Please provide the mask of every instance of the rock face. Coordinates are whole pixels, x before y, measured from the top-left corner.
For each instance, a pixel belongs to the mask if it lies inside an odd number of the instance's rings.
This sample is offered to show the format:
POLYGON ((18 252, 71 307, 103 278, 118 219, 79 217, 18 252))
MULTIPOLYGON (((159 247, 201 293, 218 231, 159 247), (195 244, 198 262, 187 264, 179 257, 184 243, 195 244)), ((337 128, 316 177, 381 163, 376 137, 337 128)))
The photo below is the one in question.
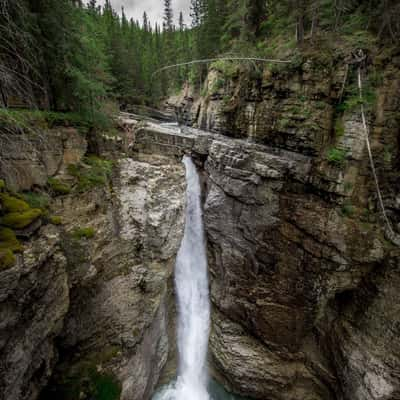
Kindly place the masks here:
POLYGON ((63 326, 63 320, 68 310, 69 304, 68 278, 66 268, 66 259, 60 248, 60 237, 58 231, 55 227, 44 227, 37 238, 30 241, 15 267, 0 272, 0 311, 1 315, 0 336, 1 355, 0 360, 0 398, 6 400, 33 399, 37 398, 39 391, 47 382, 52 373, 55 364, 57 360, 57 351, 54 341, 61 331, 63 326))
POLYGON ((287 399, 304 398, 325 399, 334 398, 335 387, 340 387, 323 351, 319 350, 317 329, 329 329, 329 325, 319 322, 330 314, 328 305, 340 293, 355 289, 376 264, 383 263, 384 249, 381 240, 372 227, 362 227, 326 202, 312 194, 310 186, 304 187, 310 175, 304 167, 295 172, 293 166, 300 162, 274 156, 272 161, 262 153, 263 159, 253 152, 246 157, 234 148, 212 144, 205 168, 208 178, 207 196, 205 204, 205 222, 209 241, 212 299, 217 311, 214 318, 215 328, 211 337, 211 349, 216 367, 233 389, 243 394, 250 394, 255 398, 287 399), (261 347, 264 357, 255 357, 261 347), (235 343, 232 351, 232 334, 235 343))
POLYGON ((137 400, 148 399, 152 393, 168 355, 168 289, 174 261, 183 230, 184 192, 185 184, 183 166, 162 157, 152 157, 141 160, 121 159, 118 163, 118 173, 113 181, 114 195, 109 199, 107 192, 91 193, 83 197, 70 197, 55 205, 55 210, 67 222, 65 228, 67 233, 80 226, 92 226, 95 230, 95 238, 77 244, 75 239, 67 239, 65 249, 70 261, 71 303, 61 338, 61 349, 66 352, 79 350, 81 354, 78 361, 90 358, 93 353, 109 353, 112 347, 112 357, 95 363, 111 370, 122 384, 121 399, 137 400))
MULTIPOLYGON (((185 180, 183 167, 179 161, 160 156, 140 156, 135 159, 121 157, 116 150, 120 143, 103 137, 102 147, 120 157, 116 159, 112 180, 104 187, 95 187, 82 193, 73 193, 52 199, 50 215, 56 215, 64 223, 58 227, 47 225, 25 243, 25 250, 14 267, 0 272, 0 311, 2 318, 0 329, 0 398, 6 400, 37 399, 41 390, 53 375, 48 395, 52 399, 58 396, 57 387, 83 366, 115 377, 121 388, 121 399, 142 400, 150 398, 168 356, 169 346, 168 330, 175 313, 168 308, 171 301, 171 277, 175 256, 183 233, 185 180), (89 227, 94 236, 85 237, 75 232, 89 227)), ((66 174, 66 165, 82 160, 88 144, 74 132, 64 132, 64 136, 56 136, 50 145, 47 161, 28 158, 5 164, 5 177, 12 187, 22 189, 45 185, 49 176, 66 174), (25 162, 31 164, 32 169, 26 168, 25 162), (24 168, 27 172, 23 177, 20 173, 24 168)), ((25 144, 32 152, 29 157, 39 157, 38 143, 34 140, 25 144)))
MULTIPOLYGON (((208 236, 212 302, 214 306, 213 325, 210 341, 211 359, 215 375, 235 392, 259 399, 399 399, 400 378, 396 371, 400 368, 398 348, 399 312, 394 296, 399 277, 399 248, 384 238, 385 224, 381 220, 366 150, 359 110, 351 108, 336 116, 333 105, 338 99, 343 73, 341 66, 334 71, 317 67, 310 60, 291 76, 266 70, 258 80, 237 76, 218 87, 221 71, 211 72, 206 83, 208 97, 196 100, 189 88, 179 99, 172 99, 186 122, 227 135, 268 144, 260 150, 248 142, 212 138, 200 155, 204 163, 205 197, 205 223, 208 236), (332 153, 338 150, 343 159, 332 161, 332 153)), ((377 91, 378 102, 369 116, 371 125, 371 142, 385 203, 392 224, 397 230, 399 215, 396 203, 399 191, 398 180, 391 171, 399 166, 399 140, 398 95, 400 81, 394 75, 394 66, 385 68, 383 84, 377 91)), ((195 143, 190 150, 197 153, 195 143)))
POLYGON ((87 148, 87 143, 83 136, 79 134, 77 130, 73 128, 65 128, 61 127, 57 129, 30 131, 28 133, 18 132, 11 133, 4 132, 0 132, 0 176, 5 180, 9 187, 15 190, 29 190, 34 186, 44 186, 48 178, 61 172, 65 169, 66 165, 78 162, 86 152, 87 148))

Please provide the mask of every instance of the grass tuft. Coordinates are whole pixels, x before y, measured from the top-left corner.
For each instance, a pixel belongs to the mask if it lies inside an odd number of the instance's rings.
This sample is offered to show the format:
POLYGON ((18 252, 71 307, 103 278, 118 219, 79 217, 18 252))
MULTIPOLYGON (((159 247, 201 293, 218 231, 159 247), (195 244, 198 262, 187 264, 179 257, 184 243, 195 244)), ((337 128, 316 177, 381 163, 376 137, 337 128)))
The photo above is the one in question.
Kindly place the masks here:
POLYGON ((72 237, 75 239, 79 240, 84 238, 86 239, 90 239, 94 237, 95 236, 95 232, 94 228, 90 227, 87 227, 83 228, 76 228, 72 233, 72 237))
POLYGON ((71 192, 71 188, 68 184, 63 182, 56 178, 49 178, 47 183, 52 192, 56 195, 66 195, 70 193, 71 192))
POLYGON ((16 262, 16 258, 13 252, 9 249, 0 249, 0 271, 5 270, 12 267, 15 263, 16 262))
POLYGON ((68 166, 68 171, 70 175, 76 178, 77 182, 77 192, 84 192, 98 186, 102 186, 106 184, 110 178, 112 173, 113 163, 112 161, 103 159, 95 156, 84 157, 83 163, 71 165, 68 166))
POLYGON ((347 154, 348 153, 344 150, 336 148, 331 148, 328 152, 327 154, 327 158, 328 162, 332 165, 339 166, 343 166, 345 162, 347 154))

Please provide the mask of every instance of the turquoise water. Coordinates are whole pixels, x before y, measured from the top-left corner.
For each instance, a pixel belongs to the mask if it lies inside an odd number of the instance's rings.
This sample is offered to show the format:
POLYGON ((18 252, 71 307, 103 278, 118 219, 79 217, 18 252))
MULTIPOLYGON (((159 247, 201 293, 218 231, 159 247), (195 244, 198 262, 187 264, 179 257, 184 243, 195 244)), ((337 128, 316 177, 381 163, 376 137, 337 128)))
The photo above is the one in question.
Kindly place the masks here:
MULTIPOLYGON (((249 398, 240 396, 230 393, 220 384, 216 380, 211 380, 208 386, 208 392, 210 396, 210 400, 252 400, 249 398)), ((174 387, 174 381, 173 383, 160 387, 154 396, 152 400, 163 400, 167 399, 169 400, 173 399, 173 396, 171 397, 166 394, 168 392, 168 388, 174 387)), ((186 400, 191 400, 190 398, 186 400)))
POLYGON ((214 380, 212 380, 209 385, 208 391, 209 391, 211 399, 214 400, 252 400, 246 397, 243 397, 229 393, 224 387, 214 380))

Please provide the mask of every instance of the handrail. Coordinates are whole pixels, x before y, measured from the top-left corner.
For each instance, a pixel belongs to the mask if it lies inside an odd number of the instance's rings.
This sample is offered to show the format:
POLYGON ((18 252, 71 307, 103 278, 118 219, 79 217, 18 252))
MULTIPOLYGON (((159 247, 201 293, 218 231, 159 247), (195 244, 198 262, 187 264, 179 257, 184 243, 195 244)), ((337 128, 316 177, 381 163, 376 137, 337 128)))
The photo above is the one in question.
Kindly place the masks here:
POLYGON ((287 60, 269 59, 254 57, 217 57, 219 58, 200 59, 187 62, 170 65, 165 66, 153 72, 152 76, 156 75, 156 74, 166 70, 182 66, 192 65, 202 63, 208 63, 218 61, 253 61, 271 63, 281 63, 288 64, 292 62, 291 60, 287 60))

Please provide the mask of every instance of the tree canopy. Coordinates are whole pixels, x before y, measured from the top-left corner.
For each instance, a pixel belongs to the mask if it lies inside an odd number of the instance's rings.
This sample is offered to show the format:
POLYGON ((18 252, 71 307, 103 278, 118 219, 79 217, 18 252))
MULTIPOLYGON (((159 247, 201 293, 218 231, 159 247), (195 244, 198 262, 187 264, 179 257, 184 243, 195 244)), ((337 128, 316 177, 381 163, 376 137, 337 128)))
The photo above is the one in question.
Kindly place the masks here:
POLYGON ((163 72, 154 79, 153 72, 165 65, 230 54, 267 56, 277 47, 280 38, 286 47, 302 45, 324 35, 351 35, 359 41, 353 46, 362 46, 360 39, 368 36, 377 41, 398 43, 400 36, 400 3, 395 0, 234 0, 191 0, 191 22, 185 25, 182 13, 174 9, 174 0, 159 0, 164 10, 163 26, 152 23, 145 12, 142 21, 127 19, 124 9, 116 11, 109 0, 102 7, 94 0, 90 0, 85 4, 79 0, 0 0, 0 107, 26 106, 63 111, 74 111, 93 119, 100 118, 109 108, 139 103, 154 104, 160 99, 176 91, 188 80, 200 85, 206 74, 206 65, 197 65, 163 72), (174 16, 178 17, 176 27, 174 16))

